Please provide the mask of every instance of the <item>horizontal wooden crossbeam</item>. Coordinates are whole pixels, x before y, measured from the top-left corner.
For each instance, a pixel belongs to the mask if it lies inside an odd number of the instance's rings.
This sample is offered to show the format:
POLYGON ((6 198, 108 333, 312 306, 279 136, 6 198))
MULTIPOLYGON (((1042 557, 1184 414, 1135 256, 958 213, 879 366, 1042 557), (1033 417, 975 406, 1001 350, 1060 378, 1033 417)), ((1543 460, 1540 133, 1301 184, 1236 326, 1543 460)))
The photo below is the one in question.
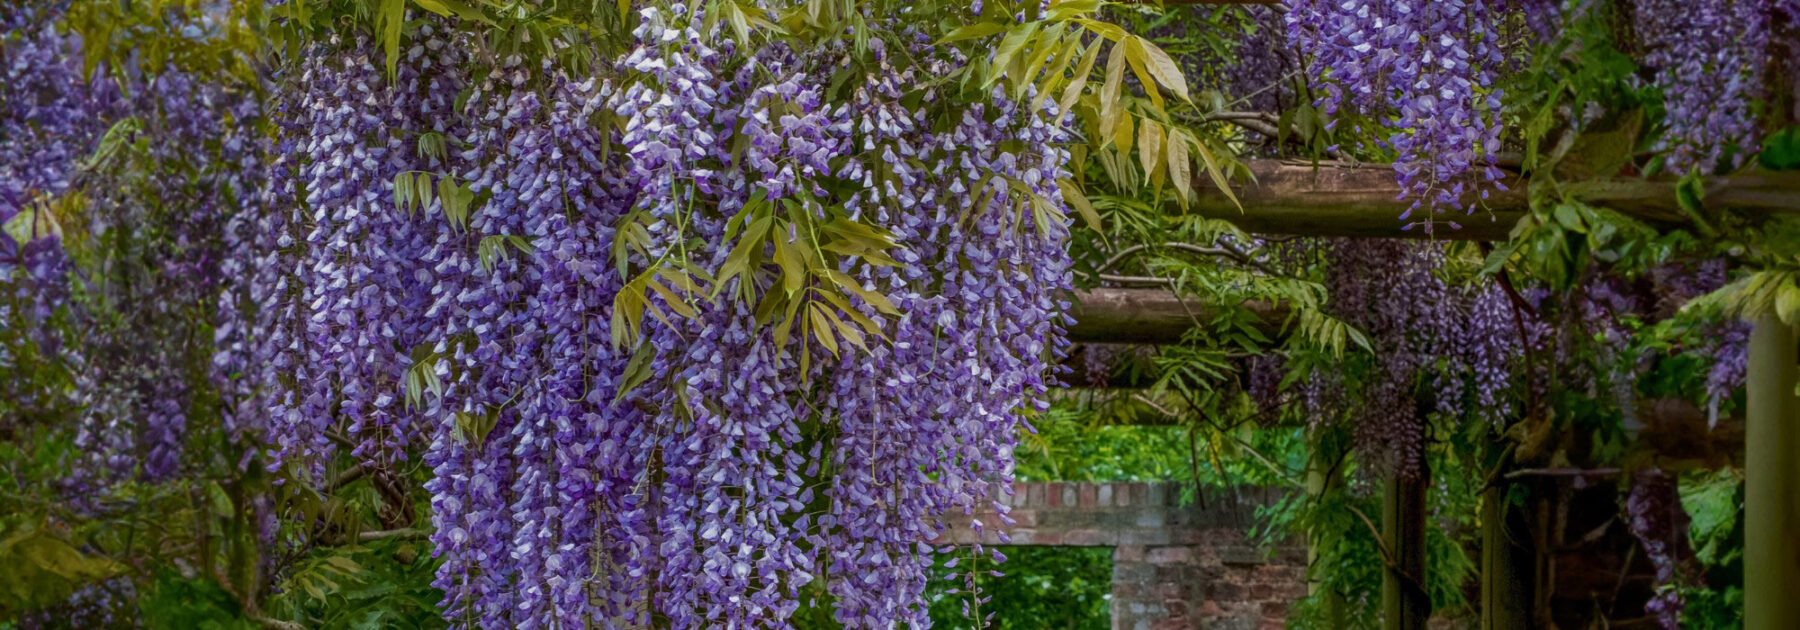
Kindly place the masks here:
MULTIPOLYGON (((1170 290, 1158 288, 1098 288, 1077 292, 1071 306, 1071 314, 1077 322, 1067 330, 1072 341, 1132 344, 1166 344, 1178 342, 1183 333, 1206 319, 1206 307, 1198 301, 1182 298, 1170 290)), ((1273 330, 1287 313, 1274 305, 1258 302, 1245 305, 1262 316, 1273 330)))
MULTIPOLYGON (((1312 236, 1430 238, 1461 240, 1504 241, 1519 219, 1530 211, 1525 180, 1513 173, 1500 182, 1506 189, 1489 188, 1487 199, 1469 198, 1476 208, 1468 215, 1457 212, 1439 215, 1440 220, 1455 221, 1461 228, 1438 223, 1429 235, 1417 222, 1424 210, 1414 213, 1412 224, 1400 218, 1413 203, 1401 197, 1402 191, 1389 165, 1257 159, 1244 161, 1255 180, 1234 187, 1238 205, 1202 177, 1197 201, 1184 211, 1227 220, 1252 233, 1312 236)), ((1690 219, 1678 204, 1674 180, 1600 179, 1565 183, 1562 188, 1576 198, 1664 228, 1687 223, 1690 219)), ((1707 179, 1703 204, 1709 209, 1728 209, 1751 216, 1800 212, 1800 172, 1763 172, 1707 179)))

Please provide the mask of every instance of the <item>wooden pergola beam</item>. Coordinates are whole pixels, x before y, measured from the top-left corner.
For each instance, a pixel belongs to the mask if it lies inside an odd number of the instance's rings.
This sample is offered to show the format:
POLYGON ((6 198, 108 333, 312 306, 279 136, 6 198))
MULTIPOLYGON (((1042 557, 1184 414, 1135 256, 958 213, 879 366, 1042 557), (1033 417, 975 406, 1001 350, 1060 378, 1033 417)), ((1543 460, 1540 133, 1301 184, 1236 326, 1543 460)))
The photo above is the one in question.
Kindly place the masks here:
MULTIPOLYGON (((1184 299, 1168 289, 1156 288, 1098 288, 1077 292, 1072 300, 1070 313, 1076 321, 1067 331, 1070 339, 1077 342, 1135 344, 1175 344, 1187 330, 1204 321, 1207 315, 1205 305, 1192 299, 1184 299)), ((1245 305, 1260 315, 1271 329, 1277 328, 1287 312, 1271 304, 1258 302, 1245 305)))
MULTIPOLYGON (((1242 209, 1210 184, 1185 211, 1229 221, 1252 233, 1311 236, 1425 238, 1422 227, 1406 228, 1400 217, 1411 204, 1402 200, 1390 166, 1277 160, 1246 160, 1254 179, 1234 189, 1242 209)), ((1076 321, 1067 334, 1076 342, 1166 344, 1178 342, 1185 331, 1204 320, 1204 306, 1195 300, 1184 300, 1167 289, 1102 288, 1076 293, 1071 312, 1076 321)), ((1565 191, 1580 199, 1659 226, 1681 225, 1691 221, 1678 204, 1674 181, 1631 179, 1601 179, 1563 184, 1565 191)), ((1707 179, 1702 202, 1709 211, 1726 208, 1750 217, 1800 213, 1800 172, 1759 173, 1707 179)), ((1529 211, 1524 182, 1515 174, 1503 182, 1509 190, 1493 190, 1471 217, 1456 216, 1460 229, 1441 226, 1433 231, 1432 238, 1504 241, 1518 220, 1529 211)), ((1269 304, 1252 304, 1273 330, 1287 313, 1269 304)))
MULTIPOLYGON (((1237 205, 1202 176, 1197 201, 1183 211, 1229 221, 1252 233, 1309 236, 1427 238, 1424 228, 1399 219, 1413 204, 1401 198, 1401 191, 1390 165, 1260 159, 1243 161, 1255 180, 1235 186, 1237 205)), ((1579 199, 1658 226, 1676 226, 1690 221, 1678 203, 1675 180, 1598 179, 1563 184, 1564 190, 1579 199)), ((1702 203, 1709 209, 1728 209, 1752 216, 1800 212, 1800 172, 1763 172, 1708 179, 1702 203)), ((1441 214, 1438 219, 1455 221, 1461 228, 1438 224, 1429 237, 1453 240, 1504 241, 1519 219, 1530 211, 1524 179, 1511 173, 1500 182, 1506 189, 1489 188, 1486 200, 1472 194, 1467 200, 1476 207, 1471 214, 1441 214)), ((1422 209, 1410 217, 1413 223, 1422 217, 1422 209)))

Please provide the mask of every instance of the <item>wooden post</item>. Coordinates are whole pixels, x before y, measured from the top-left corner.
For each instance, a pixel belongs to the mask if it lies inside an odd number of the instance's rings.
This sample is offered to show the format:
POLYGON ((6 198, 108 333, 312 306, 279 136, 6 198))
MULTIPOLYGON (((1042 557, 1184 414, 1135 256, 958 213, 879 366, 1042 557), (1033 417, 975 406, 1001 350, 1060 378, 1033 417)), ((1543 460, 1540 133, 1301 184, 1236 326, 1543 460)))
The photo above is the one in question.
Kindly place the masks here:
POLYGON ((1800 398, 1794 393, 1800 376, 1800 339, 1795 328, 1770 315, 1757 319, 1750 341, 1748 368, 1748 413, 1746 431, 1745 546, 1745 630, 1772 630, 1792 628, 1800 616, 1800 398))
POLYGON ((1426 493, 1430 484, 1429 469, 1422 464, 1414 474, 1407 475, 1398 470, 1390 474, 1384 494, 1383 537, 1392 564, 1384 572, 1382 591, 1384 630, 1424 630, 1431 611, 1429 597, 1424 588, 1425 575, 1426 493))
POLYGON ((1502 483, 1486 491, 1482 497, 1481 520, 1482 539, 1481 578, 1481 630, 1527 630, 1533 627, 1534 590, 1537 567, 1534 539, 1520 510, 1508 503, 1507 496, 1511 484, 1502 483))

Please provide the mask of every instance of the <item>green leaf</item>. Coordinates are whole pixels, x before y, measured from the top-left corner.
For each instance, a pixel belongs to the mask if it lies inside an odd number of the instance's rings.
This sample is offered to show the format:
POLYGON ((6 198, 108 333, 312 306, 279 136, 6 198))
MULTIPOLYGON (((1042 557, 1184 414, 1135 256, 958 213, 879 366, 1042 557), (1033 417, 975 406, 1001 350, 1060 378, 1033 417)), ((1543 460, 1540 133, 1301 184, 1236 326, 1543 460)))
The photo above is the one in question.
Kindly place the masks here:
POLYGON ((1010 25, 998 22, 981 22, 962 26, 950 32, 938 41, 936 45, 941 45, 954 42, 985 37, 1008 31, 1010 25))
POLYGON ((883 313, 891 315, 900 315, 899 311, 885 295, 879 292, 866 289, 852 277, 835 269, 827 268, 824 273, 834 284, 854 294, 865 302, 883 313))
POLYGON ((1793 170, 1800 169, 1800 126, 1790 126, 1766 137, 1758 160, 1762 167, 1771 170, 1793 170))
POLYGON ((27 527, 0 539, 0 574, 7 577, 0 581, 0 609, 10 609, 16 605, 26 608, 40 608, 56 603, 86 584, 100 581, 119 573, 123 567, 103 557, 86 555, 73 545, 43 527, 27 527))
POLYGON ((407 0, 381 0, 380 12, 377 20, 380 26, 380 35, 385 56, 386 72, 391 81, 396 75, 402 27, 404 23, 404 12, 407 0))
POLYGON ((801 255, 793 245, 788 243, 785 238, 778 236, 772 240, 774 247, 775 261, 780 270, 784 290, 789 296, 793 296, 803 288, 807 274, 807 267, 801 255))
POLYGON ((426 10, 444 17, 450 17, 454 14, 449 7, 440 0, 413 0, 414 3, 426 10))
POLYGON ((1573 204, 1565 203, 1555 207, 1553 211, 1554 218, 1566 229, 1583 234, 1588 230, 1582 218, 1580 209, 1573 204))
POLYGON ((1678 204, 1684 212, 1695 224, 1698 231, 1704 236, 1710 237, 1717 234, 1707 219, 1703 202, 1705 193, 1704 180, 1697 172, 1691 172, 1679 180, 1676 187, 1676 193, 1678 204))
POLYGON ((1005 71, 1012 59, 1024 46, 1035 38, 1042 24, 1038 22, 1030 22, 1021 26, 1011 29, 1001 41, 995 51, 990 72, 981 85, 985 88, 993 85, 1005 71))
POLYGON ((61 226, 47 203, 33 203, 23 208, 4 223, 4 231, 18 244, 23 245, 41 237, 62 236, 61 226))
POLYGON ((1078 186, 1068 178, 1058 178, 1057 184, 1066 204, 1074 208, 1092 230, 1104 234, 1102 222, 1099 215, 1078 186))
POLYGON ((621 399, 630 391, 640 385, 652 376, 652 372, 649 367, 656 353, 655 347, 648 342, 640 343, 629 360, 623 372, 619 388, 613 400, 616 402, 621 399))
POLYGON ((1482 275, 1494 275, 1501 271, 1519 246, 1515 240, 1498 245, 1486 258, 1481 271, 1482 275))

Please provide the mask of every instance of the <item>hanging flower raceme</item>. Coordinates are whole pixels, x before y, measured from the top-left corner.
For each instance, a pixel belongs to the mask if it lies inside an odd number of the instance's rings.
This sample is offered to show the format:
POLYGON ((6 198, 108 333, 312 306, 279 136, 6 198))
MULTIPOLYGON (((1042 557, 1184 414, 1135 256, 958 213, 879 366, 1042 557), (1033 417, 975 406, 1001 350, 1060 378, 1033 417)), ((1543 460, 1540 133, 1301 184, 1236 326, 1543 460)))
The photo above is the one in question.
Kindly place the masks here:
POLYGON ((923 587, 947 513, 990 509, 1010 486, 1014 431, 1042 407, 1048 369, 1065 349, 1062 293, 1069 288, 1068 222, 1057 180, 1067 177, 1069 122, 1049 99, 1015 99, 998 87, 970 106, 940 95, 930 82, 967 61, 913 33, 868 40, 859 70, 851 42, 829 38, 808 49, 773 43, 746 53, 681 5, 643 10, 627 54, 580 70, 503 55, 465 85, 457 52, 471 46, 419 19, 417 42, 387 79, 359 41, 317 42, 284 69, 301 93, 282 103, 265 189, 229 229, 234 244, 231 345, 216 366, 244 365, 240 424, 274 442, 276 466, 317 467, 339 454, 379 465, 423 451, 446 619, 462 627, 563 627, 665 623, 675 627, 783 627, 806 598, 829 593, 845 626, 872 628, 927 621, 923 587), (888 65, 887 47, 901 44, 922 66, 902 71, 888 65), (937 129, 928 121, 949 111, 957 123, 937 129), (268 401, 266 417, 252 417, 255 400, 268 401))
POLYGON ((1379 466, 1414 472, 1423 459, 1425 421, 1433 415, 1470 416, 1499 426, 1511 420, 1513 387, 1509 376, 1524 347, 1503 291, 1491 282, 1461 287, 1448 285, 1438 274, 1446 256, 1442 244, 1389 240, 1363 239, 1337 242, 1331 251, 1330 285, 1333 311, 1368 334, 1377 359, 1366 377, 1370 381, 1361 400, 1342 401, 1356 410, 1355 433, 1358 446, 1379 466))
POLYGON ((1318 102, 1328 115, 1346 109, 1378 121, 1393 132, 1382 144, 1397 154, 1394 165, 1401 186, 1414 205, 1401 218, 1410 218, 1413 210, 1428 209, 1427 216, 1414 220, 1429 230, 1441 220, 1435 214, 1454 208, 1474 211, 1475 202, 1486 197, 1489 188, 1501 186, 1499 168, 1501 91, 1495 80, 1503 60, 1499 43, 1499 24, 1503 17, 1490 0, 1404 0, 1393 2, 1358 0, 1295 0, 1286 17, 1289 38, 1298 44, 1324 94, 1318 102))
POLYGON ((1675 2, 1671 0, 1644 0, 1634 3, 1633 23, 1647 53, 1644 62, 1657 71, 1657 83, 1663 89, 1668 131, 1659 141, 1659 148, 1668 151, 1668 166, 1677 171, 1696 169, 1705 172, 1741 166, 1758 145, 1758 130, 1752 104, 1763 96, 1770 12, 1775 6, 1762 0, 1704 0, 1696 2, 1675 2))

